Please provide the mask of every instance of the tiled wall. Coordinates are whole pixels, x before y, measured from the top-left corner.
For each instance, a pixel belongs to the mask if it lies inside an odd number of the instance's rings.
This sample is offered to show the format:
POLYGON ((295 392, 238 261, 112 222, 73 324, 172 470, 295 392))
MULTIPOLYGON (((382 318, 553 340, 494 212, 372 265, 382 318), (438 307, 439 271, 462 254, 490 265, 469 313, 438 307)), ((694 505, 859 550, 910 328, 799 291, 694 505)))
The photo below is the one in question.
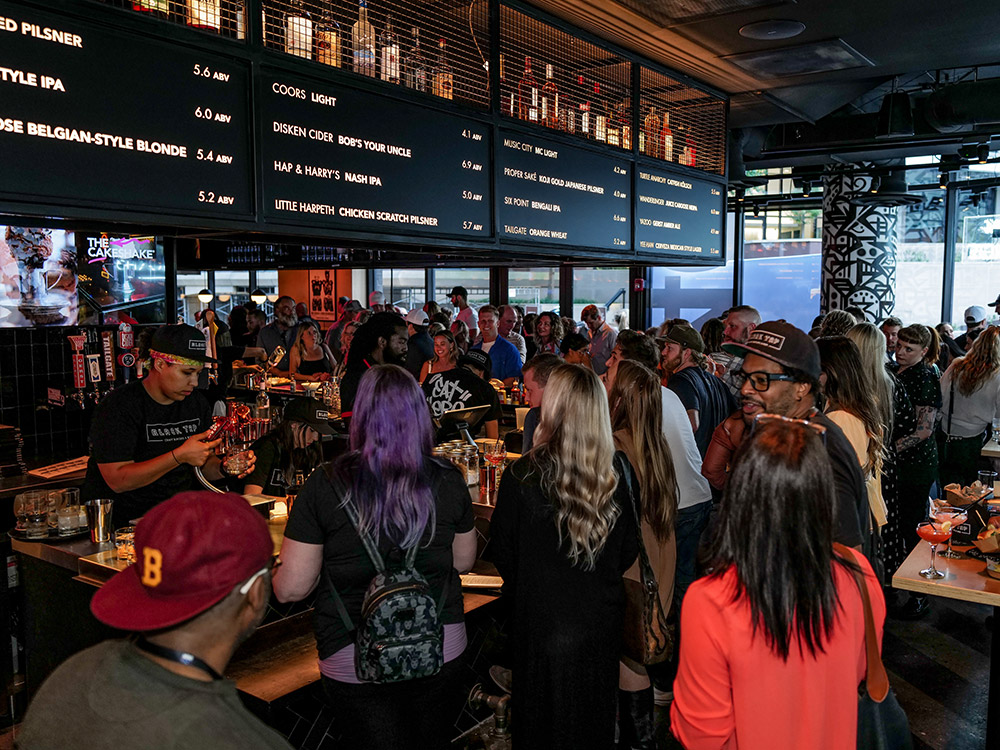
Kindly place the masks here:
POLYGON ((70 370, 70 348, 65 336, 69 333, 77 333, 77 329, 36 329, 2 328, 0 332, 0 423, 19 426, 24 440, 24 459, 31 467, 83 455, 87 452, 86 441, 93 405, 91 401, 83 412, 74 404, 70 407, 48 406, 46 389, 51 386, 65 390, 72 381, 70 370))

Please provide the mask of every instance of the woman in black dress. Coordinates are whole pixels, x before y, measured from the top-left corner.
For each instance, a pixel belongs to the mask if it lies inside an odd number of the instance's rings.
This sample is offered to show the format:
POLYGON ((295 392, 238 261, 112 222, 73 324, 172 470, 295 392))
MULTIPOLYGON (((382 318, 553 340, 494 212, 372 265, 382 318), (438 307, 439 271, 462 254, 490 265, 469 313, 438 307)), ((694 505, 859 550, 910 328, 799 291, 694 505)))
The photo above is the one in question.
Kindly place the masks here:
POLYGON ((594 372, 576 364, 559 366, 549 377, 534 448, 504 474, 491 524, 491 542, 495 563, 504 580, 504 593, 513 599, 514 679, 512 722, 515 745, 524 748, 568 749, 614 747, 615 719, 624 610, 623 574, 637 557, 637 533, 625 482, 619 483, 616 466, 624 467, 622 454, 615 455, 605 391, 594 372))

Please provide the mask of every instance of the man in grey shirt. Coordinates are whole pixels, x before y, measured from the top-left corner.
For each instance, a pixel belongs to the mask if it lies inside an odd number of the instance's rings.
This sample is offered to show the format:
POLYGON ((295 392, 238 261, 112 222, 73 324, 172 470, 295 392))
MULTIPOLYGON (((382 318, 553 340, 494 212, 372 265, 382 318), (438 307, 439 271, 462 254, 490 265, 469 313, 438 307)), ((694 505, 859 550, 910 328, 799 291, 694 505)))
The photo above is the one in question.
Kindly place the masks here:
POLYGON ((257 338, 256 346, 265 349, 269 358, 278 346, 282 346, 285 350, 285 355, 271 370, 272 374, 279 376, 287 376, 289 371, 289 357, 296 338, 298 319, 295 310, 296 304, 294 299, 288 296, 281 296, 274 304, 275 319, 261 329, 257 338))
POLYGON ((140 747, 146 750, 241 750, 245 748, 291 750, 287 740, 252 715, 241 703, 234 683, 221 677, 237 647, 250 636, 262 620, 270 598, 273 546, 266 522, 241 496, 202 491, 181 493, 152 509, 138 524, 134 540, 136 562, 110 579, 93 597, 90 608, 97 619, 114 628, 139 634, 137 639, 104 641, 69 658, 43 683, 31 703, 14 745, 20 750, 120 750, 140 747))
POLYGON ((582 310, 581 317, 587 328, 586 335, 590 342, 589 352, 593 369, 598 376, 603 375, 607 370, 608 360, 617 343, 617 332, 607 324, 604 317, 596 305, 590 304, 582 310))

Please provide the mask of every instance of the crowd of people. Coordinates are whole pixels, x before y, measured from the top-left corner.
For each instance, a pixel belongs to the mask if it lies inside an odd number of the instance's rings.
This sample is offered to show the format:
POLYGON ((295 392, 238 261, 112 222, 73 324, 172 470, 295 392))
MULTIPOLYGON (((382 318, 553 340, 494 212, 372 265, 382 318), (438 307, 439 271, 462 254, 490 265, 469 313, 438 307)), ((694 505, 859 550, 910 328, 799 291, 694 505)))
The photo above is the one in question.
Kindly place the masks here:
MULTIPOLYGON (((246 476, 247 490, 262 491, 305 464, 316 468, 300 488, 286 528, 281 568, 267 573, 281 602, 314 597, 322 683, 351 748, 445 748, 450 720, 439 704, 455 685, 467 644, 459 579, 477 557, 471 502, 463 477, 448 463, 432 456, 438 416, 458 408, 487 406, 476 428, 499 437, 498 387, 523 386, 530 408, 524 424, 522 456, 504 471, 491 520, 489 547, 511 609, 509 662, 515 745, 533 747, 654 748, 654 704, 671 701, 671 731, 686 748, 855 747, 858 687, 866 672, 864 594, 870 599, 879 641, 885 616, 920 618, 928 609, 926 597, 900 596, 889 585, 892 573, 917 543, 915 530, 943 483, 973 481, 1000 404, 1000 328, 988 327, 983 306, 966 310, 967 332, 943 345, 939 330, 890 317, 874 324, 859 310, 835 310, 817 319, 808 333, 783 320, 764 321, 752 306, 738 306, 696 328, 679 318, 643 332, 611 327, 597 306, 584 307, 581 324, 547 311, 530 320, 513 305, 470 307, 463 287, 452 289, 454 322, 434 302, 403 314, 375 296, 366 308, 342 298, 339 321, 325 333, 296 316, 294 300, 282 297, 253 342, 270 353, 279 344, 287 347, 291 377, 337 376, 350 432, 347 452, 323 464, 314 447, 325 420, 304 407, 285 414, 290 426, 274 433, 246 476), (438 659, 434 673, 386 684, 359 679, 365 658, 353 636, 369 609, 362 605, 386 565, 420 574, 440 638, 419 653, 438 659), (655 592, 656 609, 677 645, 652 655, 624 654, 623 636, 636 612, 626 604, 625 580, 655 592)), ((139 564, 122 574, 146 584, 150 562, 138 549, 139 564)), ((152 628, 118 619, 95 603, 95 614, 141 632, 152 628)), ((165 383, 171 361, 155 364, 165 383)), ((176 449, 188 463, 188 437, 176 449)))

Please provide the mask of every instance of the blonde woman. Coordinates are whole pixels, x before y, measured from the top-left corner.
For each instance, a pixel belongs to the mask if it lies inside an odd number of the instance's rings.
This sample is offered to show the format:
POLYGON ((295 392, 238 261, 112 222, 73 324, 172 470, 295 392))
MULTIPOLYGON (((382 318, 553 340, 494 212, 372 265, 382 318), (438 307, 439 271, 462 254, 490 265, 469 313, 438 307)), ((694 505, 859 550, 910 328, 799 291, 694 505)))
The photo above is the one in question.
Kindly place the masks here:
POLYGON ((624 457, 616 457, 605 391, 595 372, 579 365, 562 365, 549 376, 533 449, 504 473, 490 527, 494 561, 504 580, 504 593, 513 599, 514 676, 517 686, 513 692, 514 742, 519 748, 614 748, 616 703, 624 610, 623 576, 637 557, 637 532, 625 482, 619 482, 616 466, 623 466, 624 457))
POLYGON ((290 353, 290 376, 297 381, 313 382, 329 380, 337 364, 335 359, 328 346, 324 343, 318 327, 312 322, 299 324, 295 342, 290 353))
MULTIPOLYGON (((632 485, 640 511, 643 542, 658 585, 658 593, 664 614, 669 614, 672 602, 677 551, 674 531, 678 491, 673 459, 662 429, 663 416, 661 386, 657 375, 642 364, 627 360, 620 362, 609 397, 613 435, 616 448, 624 453, 634 470, 632 485)), ((654 698, 651 683, 644 666, 622 655, 619 673, 619 747, 642 748, 654 746, 654 698)), ((624 575, 630 580, 641 581, 639 566, 636 562, 624 575)))
POLYGON ((455 368, 460 354, 455 338, 450 331, 440 331, 433 336, 433 347, 434 355, 431 360, 424 362, 421 368, 419 382, 422 386, 429 374, 439 372, 444 372, 455 368))

